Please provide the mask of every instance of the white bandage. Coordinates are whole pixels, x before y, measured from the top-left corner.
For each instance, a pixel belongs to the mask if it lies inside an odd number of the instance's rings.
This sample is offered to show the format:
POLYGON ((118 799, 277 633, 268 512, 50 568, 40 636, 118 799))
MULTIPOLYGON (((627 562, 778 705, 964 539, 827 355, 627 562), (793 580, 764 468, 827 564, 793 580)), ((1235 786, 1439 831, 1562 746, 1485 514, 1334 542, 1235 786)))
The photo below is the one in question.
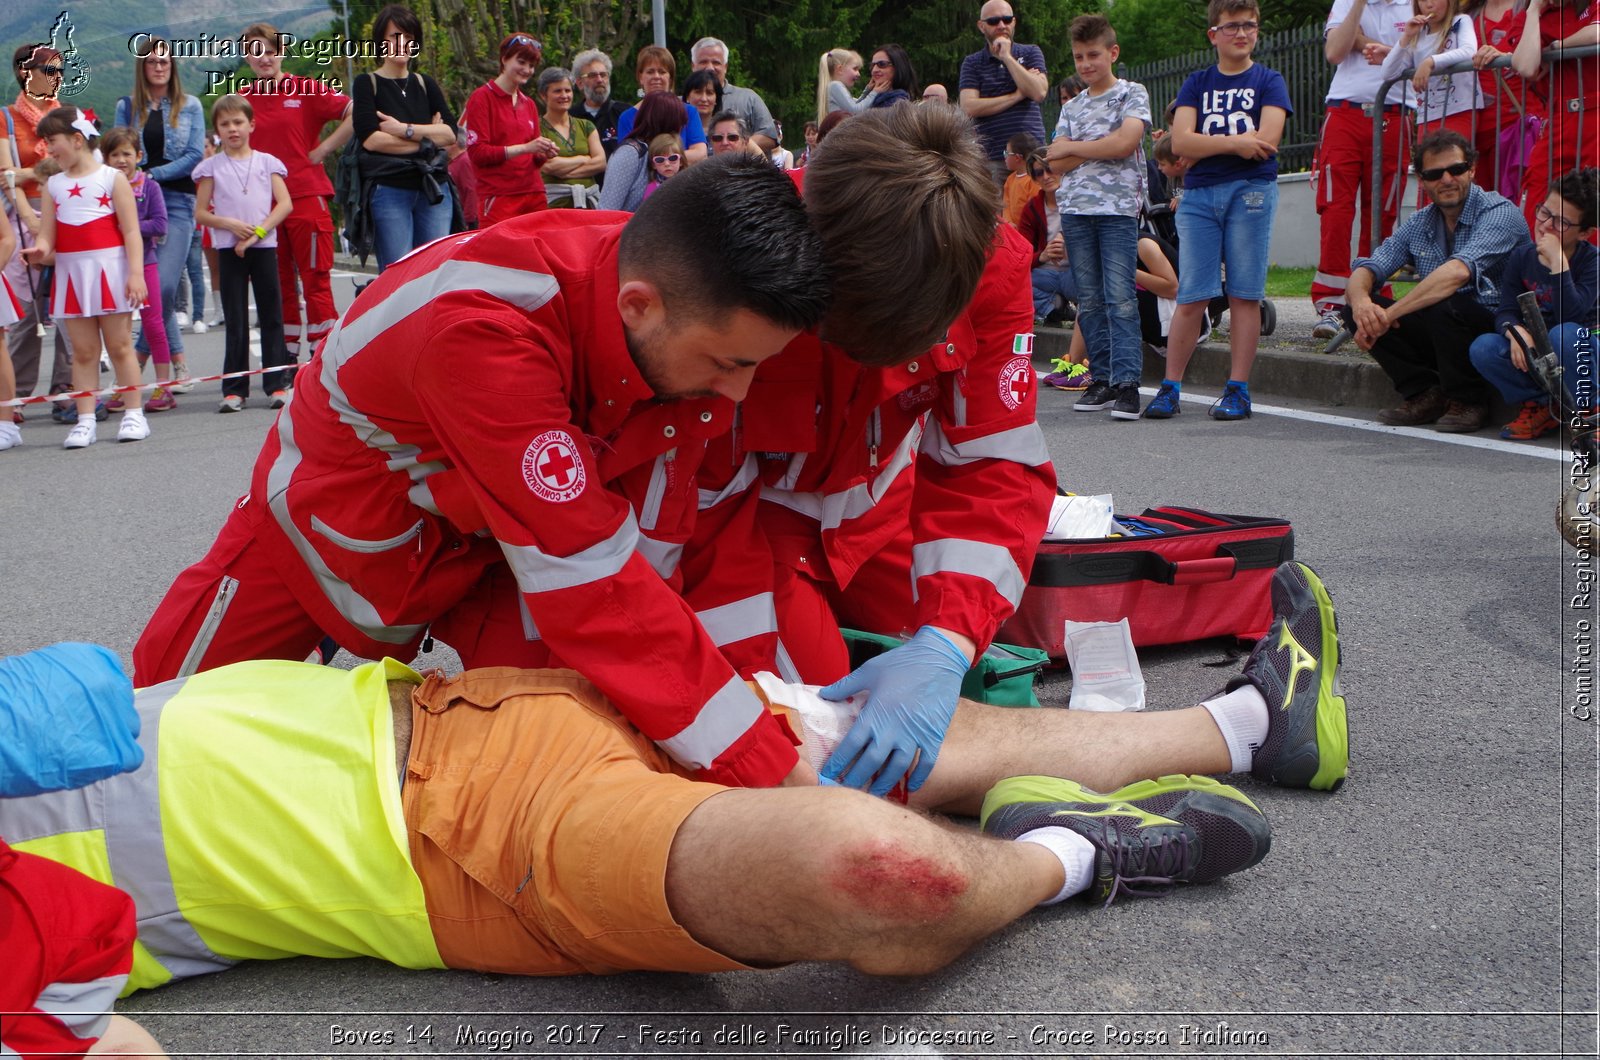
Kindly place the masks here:
POLYGON ((791 709, 800 722, 808 760, 813 767, 820 769, 854 723, 868 697, 866 693, 858 693, 843 701, 826 700, 817 694, 818 686, 786 682, 772 673, 760 672, 753 677, 770 704, 791 709))

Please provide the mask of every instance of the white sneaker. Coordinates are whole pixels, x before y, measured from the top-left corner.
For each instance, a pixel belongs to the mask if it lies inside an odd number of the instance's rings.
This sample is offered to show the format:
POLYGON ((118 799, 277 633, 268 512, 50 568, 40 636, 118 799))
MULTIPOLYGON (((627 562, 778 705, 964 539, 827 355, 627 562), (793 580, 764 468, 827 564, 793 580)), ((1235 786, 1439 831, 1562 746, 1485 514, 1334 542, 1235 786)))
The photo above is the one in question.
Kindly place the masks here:
POLYGON ((97 442, 97 429, 94 420, 85 421, 80 420, 70 430, 63 443, 63 449, 78 449, 85 448, 97 442))
POLYGON ((193 323, 190 329, 193 334, 199 335, 204 334, 209 330, 207 324, 202 320, 196 319, 193 323))
POLYGON ((175 311, 175 322, 179 328, 185 327, 190 324, 190 319, 188 314, 183 311, 175 311))
POLYGON ((118 442, 142 441, 150 437, 150 429, 144 414, 140 411, 130 409, 124 413, 120 422, 117 437, 118 442))
POLYGON ((237 395, 226 395, 221 401, 218 409, 219 413, 233 413, 241 411, 244 407, 245 403, 245 399, 237 395))
POLYGON ((191 381, 192 377, 185 363, 181 365, 174 365, 174 377, 169 387, 172 392, 180 394, 186 394, 192 392, 197 384, 191 381))
POLYGON ((0 425, 0 452, 21 445, 21 433, 18 424, 3 421, 0 425))

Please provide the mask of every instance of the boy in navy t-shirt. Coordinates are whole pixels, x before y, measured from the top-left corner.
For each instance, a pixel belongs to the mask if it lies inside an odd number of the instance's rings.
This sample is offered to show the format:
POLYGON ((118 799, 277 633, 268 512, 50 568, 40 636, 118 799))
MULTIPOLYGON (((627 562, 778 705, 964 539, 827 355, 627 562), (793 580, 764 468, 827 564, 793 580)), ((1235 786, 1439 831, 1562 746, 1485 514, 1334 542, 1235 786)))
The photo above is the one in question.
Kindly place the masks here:
POLYGON ((1231 372, 1223 394, 1210 411, 1219 420, 1239 420, 1251 416, 1248 379, 1259 341, 1271 229, 1278 199, 1276 152, 1292 104, 1281 74, 1253 61, 1251 56, 1260 32, 1257 0, 1210 0, 1208 36, 1218 52, 1218 63, 1189 76, 1179 91, 1171 135, 1174 153, 1195 160, 1183 179, 1185 191, 1175 218, 1180 240, 1178 305, 1169 331, 1167 377, 1143 414, 1148 418, 1169 418, 1178 413, 1182 377, 1200 335, 1209 299, 1222 294, 1221 265, 1226 259, 1230 325, 1231 372))

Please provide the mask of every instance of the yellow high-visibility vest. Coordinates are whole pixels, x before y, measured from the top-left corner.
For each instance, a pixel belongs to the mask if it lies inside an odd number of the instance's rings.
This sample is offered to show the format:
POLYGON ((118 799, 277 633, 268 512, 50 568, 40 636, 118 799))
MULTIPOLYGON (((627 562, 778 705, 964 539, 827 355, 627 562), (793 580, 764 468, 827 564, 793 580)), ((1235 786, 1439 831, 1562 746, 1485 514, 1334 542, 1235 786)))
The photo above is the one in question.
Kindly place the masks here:
POLYGON ((127 992, 223 968, 244 959, 371 956, 408 968, 443 968, 431 931, 420 881, 412 868, 397 776, 388 680, 421 681, 414 671, 390 658, 349 671, 282 661, 245 662, 138 691, 145 762, 139 769, 74 791, 0 801, 0 831, 15 848, 60 861, 131 894, 137 906, 138 942, 127 992))

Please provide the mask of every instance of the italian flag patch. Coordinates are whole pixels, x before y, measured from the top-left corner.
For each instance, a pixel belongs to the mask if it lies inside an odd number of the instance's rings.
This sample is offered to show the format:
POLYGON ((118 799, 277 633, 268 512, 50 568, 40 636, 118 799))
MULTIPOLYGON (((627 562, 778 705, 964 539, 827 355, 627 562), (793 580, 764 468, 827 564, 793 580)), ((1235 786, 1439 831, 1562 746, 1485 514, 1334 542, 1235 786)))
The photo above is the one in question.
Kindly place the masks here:
POLYGON ((1018 333, 1014 335, 1013 352, 1015 356, 1032 357, 1035 337, 1033 333, 1018 333))

